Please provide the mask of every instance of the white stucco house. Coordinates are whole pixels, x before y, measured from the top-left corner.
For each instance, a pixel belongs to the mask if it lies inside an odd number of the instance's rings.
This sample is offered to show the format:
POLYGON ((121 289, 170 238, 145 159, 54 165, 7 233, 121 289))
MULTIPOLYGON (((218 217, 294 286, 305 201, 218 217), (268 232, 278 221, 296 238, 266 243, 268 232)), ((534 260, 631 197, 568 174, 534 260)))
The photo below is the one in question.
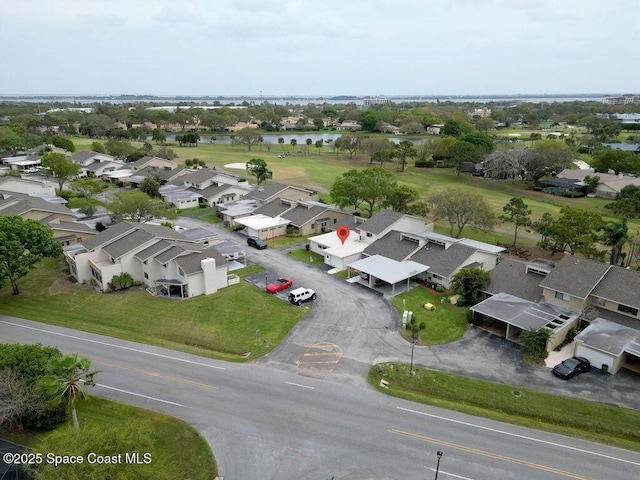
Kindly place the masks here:
POLYGON ((191 240, 170 228, 162 226, 129 222, 121 222, 86 240, 65 250, 65 256, 70 268, 70 273, 78 282, 94 284, 103 291, 108 291, 113 276, 128 272, 135 280, 144 284, 149 292, 156 295, 183 298, 212 294, 232 283, 237 283, 237 276, 228 274, 226 259, 213 247, 206 247, 201 244, 191 240))

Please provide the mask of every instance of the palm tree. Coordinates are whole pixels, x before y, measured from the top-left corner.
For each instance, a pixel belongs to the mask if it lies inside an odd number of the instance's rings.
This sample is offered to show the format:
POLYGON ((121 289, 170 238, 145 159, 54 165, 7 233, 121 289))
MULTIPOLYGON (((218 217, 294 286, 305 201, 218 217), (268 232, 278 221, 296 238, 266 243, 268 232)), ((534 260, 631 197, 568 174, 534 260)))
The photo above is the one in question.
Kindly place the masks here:
POLYGON ((64 401, 68 409, 71 411, 75 432, 79 434, 79 424, 76 411, 76 401, 79 397, 87 401, 89 397, 82 386, 95 386, 94 376, 101 371, 97 370, 90 371, 90 360, 87 358, 78 359, 78 354, 68 354, 54 359, 49 366, 50 373, 42 378, 40 382, 46 393, 50 398, 53 406, 57 406, 64 401))
POLYGON ((602 240, 604 244, 611 247, 610 260, 610 265, 617 265, 623 247, 629 238, 628 235, 628 227, 626 218, 622 218, 617 220, 611 221, 605 224, 603 228, 602 240))

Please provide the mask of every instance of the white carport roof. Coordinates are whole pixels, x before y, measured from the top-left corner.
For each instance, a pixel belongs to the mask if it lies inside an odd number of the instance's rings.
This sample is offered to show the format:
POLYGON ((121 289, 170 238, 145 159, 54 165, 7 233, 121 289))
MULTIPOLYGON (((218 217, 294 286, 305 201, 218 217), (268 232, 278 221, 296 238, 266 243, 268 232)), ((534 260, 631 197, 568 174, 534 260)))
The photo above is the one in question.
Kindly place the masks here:
POLYGON ((388 283, 392 285, 410 278, 414 276, 427 271, 430 267, 411 261, 405 261, 399 262, 380 255, 374 255, 369 257, 359 260, 348 265, 348 267, 364 272, 388 283))
POLYGON ((573 315, 570 311, 548 303, 544 302, 537 303, 511 295, 504 293, 499 293, 471 307, 470 310, 479 313, 525 330, 533 329, 537 330, 546 326, 555 319, 559 317, 568 319, 573 315))
POLYGON ((244 225, 252 229, 257 231, 281 226, 291 223, 290 221, 280 217, 271 217, 261 214, 241 218, 234 221, 239 224, 244 225))
POLYGON ((123 178, 130 177, 134 171, 130 170, 126 169, 127 170, 116 170, 112 172, 107 173, 106 176, 109 178, 123 178))

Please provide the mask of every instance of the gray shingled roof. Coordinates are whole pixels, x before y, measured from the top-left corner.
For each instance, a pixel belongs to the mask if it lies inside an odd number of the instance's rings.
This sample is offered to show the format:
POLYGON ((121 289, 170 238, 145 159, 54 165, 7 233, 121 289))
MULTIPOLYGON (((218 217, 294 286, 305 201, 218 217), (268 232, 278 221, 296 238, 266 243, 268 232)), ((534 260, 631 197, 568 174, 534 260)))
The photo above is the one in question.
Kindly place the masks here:
POLYGON ((288 185, 277 184, 264 188, 262 191, 257 191, 253 192, 252 197, 259 200, 266 200, 276 195, 286 189, 288 185))
POLYGON ((215 259, 217 267, 227 264, 227 260, 213 247, 211 247, 203 252, 189 254, 181 256, 176 259, 176 262, 185 273, 186 276, 201 271, 201 261, 207 258, 211 258, 215 259))
POLYGON ((146 224, 132 224, 139 228, 144 230, 157 237, 178 241, 189 242, 181 233, 175 231, 171 228, 164 226, 160 225, 146 224))
POLYGON ((54 230, 66 230, 87 233, 96 233, 96 231, 83 223, 59 221, 55 223, 49 223, 48 226, 54 230))
POLYGON ((540 285, 545 288, 564 293, 577 297, 581 299, 585 299, 602 279, 606 272, 610 269, 611 265, 570 255, 566 255, 544 279, 540 285))
POLYGON ((281 215, 284 219, 290 220, 292 225, 297 227, 301 227, 315 218, 325 213, 327 209, 327 206, 312 206, 308 207, 304 205, 298 205, 287 211, 281 215))
POLYGON ((196 171, 182 177, 182 180, 187 181, 193 184, 200 184, 215 177, 218 173, 217 171, 206 169, 200 169, 196 171))
POLYGON ((137 253, 136 253, 135 257, 144 262, 155 255, 169 248, 170 248, 171 244, 165 240, 161 240, 147 248, 137 253))
POLYGON ((73 212, 64 205, 57 203, 49 202, 40 197, 32 196, 14 195, 10 195, 16 198, 8 198, 1 202, 0 203, 0 214, 7 215, 19 215, 34 210, 45 212, 69 215, 73 215, 73 212), (15 200, 19 200, 15 204, 11 205, 15 200), (3 208, 4 204, 7 206, 3 208))
POLYGON ((127 165, 132 167, 134 168, 138 168, 143 166, 147 163, 157 157, 149 156, 145 156, 141 158, 134 162, 128 163, 127 165))
POLYGON ((69 157, 70 160, 77 162, 82 162, 92 158, 99 154, 99 153, 92 151, 86 150, 81 151, 77 152, 69 157))
POLYGON ((405 215, 404 214, 390 210, 382 210, 370 217, 363 225, 359 226, 361 230, 375 234, 379 234, 392 225, 405 215))
POLYGON ((640 272, 633 270, 629 270, 616 266, 612 266, 607 272, 603 279, 598 284, 592 292, 593 295, 609 300, 616 303, 638 308, 640 309, 640 272))
POLYGON ((455 244, 446 249, 444 247, 429 242, 414 254, 411 259, 417 262, 430 267, 429 272, 437 274, 448 278, 456 269, 466 265, 468 260, 476 250, 463 245, 455 244))
POLYGON ((120 223, 113 225, 94 236, 82 242, 82 244, 87 251, 91 251, 96 249, 111 242, 130 231, 134 230, 134 224, 127 222, 120 222, 120 223))
POLYGON ((218 185, 214 183, 204 189, 198 189, 194 187, 190 187, 188 190, 198 193, 206 198, 211 198, 223 192, 231 187, 231 185, 224 184, 218 185))
POLYGON ((398 261, 402 261, 406 259, 420 247, 418 242, 403 238, 401 232, 393 230, 366 247, 363 253, 371 256, 376 255, 380 255, 398 261))
POLYGON ((253 212, 254 215, 262 214, 271 217, 276 217, 281 215, 288 210, 292 208, 291 204, 287 202, 282 202, 279 198, 272 201, 255 209, 253 212))
POLYGON ((543 297, 542 293, 543 291, 539 285, 544 276, 533 273, 527 273, 526 269, 527 263, 511 259, 504 259, 490 271, 490 284, 483 290, 493 295, 500 293, 506 293, 521 298, 535 302, 540 301, 543 297))
POLYGON ((113 258, 117 259, 139 247, 153 239, 153 235, 149 234, 149 233, 139 229, 136 229, 131 232, 103 247, 103 251, 113 258))

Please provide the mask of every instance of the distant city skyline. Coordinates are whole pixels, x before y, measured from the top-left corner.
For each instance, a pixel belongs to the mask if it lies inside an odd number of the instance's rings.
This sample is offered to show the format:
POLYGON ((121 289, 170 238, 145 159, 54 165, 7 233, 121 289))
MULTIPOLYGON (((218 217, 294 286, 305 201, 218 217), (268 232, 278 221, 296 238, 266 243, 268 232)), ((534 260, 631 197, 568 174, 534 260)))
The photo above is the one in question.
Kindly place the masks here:
POLYGON ((360 0, 315 2, 310 0, 185 0, 93 0, 24 0, 0 4, 4 75, 0 76, 0 95, 125 95, 258 97, 262 92, 263 97, 408 96, 472 96, 606 94, 638 93, 639 63, 634 61, 634 46, 640 42, 640 31, 637 27, 637 2, 630 0, 564 0, 558 3, 527 0, 360 0))

